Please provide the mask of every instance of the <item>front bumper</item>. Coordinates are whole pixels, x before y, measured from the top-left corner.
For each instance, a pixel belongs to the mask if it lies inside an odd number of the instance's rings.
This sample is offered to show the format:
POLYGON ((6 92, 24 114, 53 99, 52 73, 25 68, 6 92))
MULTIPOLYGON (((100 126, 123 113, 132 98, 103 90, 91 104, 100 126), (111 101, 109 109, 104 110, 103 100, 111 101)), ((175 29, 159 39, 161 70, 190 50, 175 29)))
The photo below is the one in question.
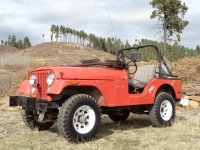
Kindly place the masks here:
POLYGON ((42 99, 38 99, 30 97, 20 96, 10 96, 9 99, 9 106, 11 107, 20 106, 24 109, 32 110, 36 110, 47 111, 47 109, 59 108, 59 104, 55 102, 50 102, 46 100, 42 99))

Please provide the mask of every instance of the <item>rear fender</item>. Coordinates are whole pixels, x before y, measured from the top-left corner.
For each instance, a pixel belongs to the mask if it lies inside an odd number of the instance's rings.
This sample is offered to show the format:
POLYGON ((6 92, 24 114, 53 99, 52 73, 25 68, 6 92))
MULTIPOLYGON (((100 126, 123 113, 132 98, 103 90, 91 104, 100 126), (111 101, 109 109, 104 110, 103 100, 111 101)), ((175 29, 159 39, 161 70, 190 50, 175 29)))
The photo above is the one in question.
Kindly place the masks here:
POLYGON ((173 96, 175 99, 176 100, 180 100, 182 95, 181 94, 181 84, 177 84, 177 82, 175 85, 165 84, 161 85, 158 89, 156 95, 161 92, 166 92, 173 96))

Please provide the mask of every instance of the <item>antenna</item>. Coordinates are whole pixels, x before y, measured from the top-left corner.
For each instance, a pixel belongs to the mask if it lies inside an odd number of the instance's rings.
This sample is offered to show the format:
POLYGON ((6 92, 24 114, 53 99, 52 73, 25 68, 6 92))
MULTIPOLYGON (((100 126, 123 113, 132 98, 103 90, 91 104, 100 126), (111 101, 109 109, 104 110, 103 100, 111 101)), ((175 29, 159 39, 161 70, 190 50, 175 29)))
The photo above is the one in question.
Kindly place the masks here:
POLYGON ((108 8, 105 3, 105 8, 108 16, 111 27, 113 31, 114 37, 116 37, 116 33, 113 25, 111 17, 109 13, 108 8))

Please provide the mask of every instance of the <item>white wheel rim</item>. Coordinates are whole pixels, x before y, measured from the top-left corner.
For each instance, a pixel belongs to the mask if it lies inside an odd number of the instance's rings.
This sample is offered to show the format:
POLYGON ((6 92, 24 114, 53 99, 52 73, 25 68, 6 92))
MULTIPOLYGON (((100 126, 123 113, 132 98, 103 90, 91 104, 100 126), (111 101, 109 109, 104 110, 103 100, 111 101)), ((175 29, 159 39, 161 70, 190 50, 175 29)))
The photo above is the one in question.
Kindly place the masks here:
POLYGON ((160 108, 160 112, 161 118, 165 121, 169 121, 171 119, 173 111, 172 113, 172 105, 169 100, 164 100, 161 104, 160 108))
POLYGON ((84 105, 80 107, 75 111, 73 118, 73 124, 74 128, 78 133, 82 134, 86 134, 92 130, 95 124, 96 118, 95 112, 94 111, 91 107, 87 105, 84 105))

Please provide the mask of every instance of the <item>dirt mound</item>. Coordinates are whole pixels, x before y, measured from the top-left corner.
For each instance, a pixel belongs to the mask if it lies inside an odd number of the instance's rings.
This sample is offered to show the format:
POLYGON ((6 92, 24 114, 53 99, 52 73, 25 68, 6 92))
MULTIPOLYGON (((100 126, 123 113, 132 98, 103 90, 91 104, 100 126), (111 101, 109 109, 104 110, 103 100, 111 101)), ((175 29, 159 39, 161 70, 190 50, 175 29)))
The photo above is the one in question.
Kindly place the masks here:
POLYGON ((196 56, 198 57, 188 57, 181 59, 178 61, 174 63, 173 64, 173 73, 176 74, 181 77, 184 82, 184 83, 189 84, 187 83, 193 84, 193 83, 195 84, 200 83, 200 56, 196 56))
POLYGON ((4 45, 0 45, 0 54, 9 53, 11 53, 19 51, 17 48, 9 46, 4 45))
POLYGON ((181 59, 174 63, 172 69, 173 69, 173 73, 177 75, 182 78, 183 83, 182 90, 183 94, 184 94, 188 96, 200 96, 200 61, 200 56, 195 56, 197 57, 188 57, 181 59))

